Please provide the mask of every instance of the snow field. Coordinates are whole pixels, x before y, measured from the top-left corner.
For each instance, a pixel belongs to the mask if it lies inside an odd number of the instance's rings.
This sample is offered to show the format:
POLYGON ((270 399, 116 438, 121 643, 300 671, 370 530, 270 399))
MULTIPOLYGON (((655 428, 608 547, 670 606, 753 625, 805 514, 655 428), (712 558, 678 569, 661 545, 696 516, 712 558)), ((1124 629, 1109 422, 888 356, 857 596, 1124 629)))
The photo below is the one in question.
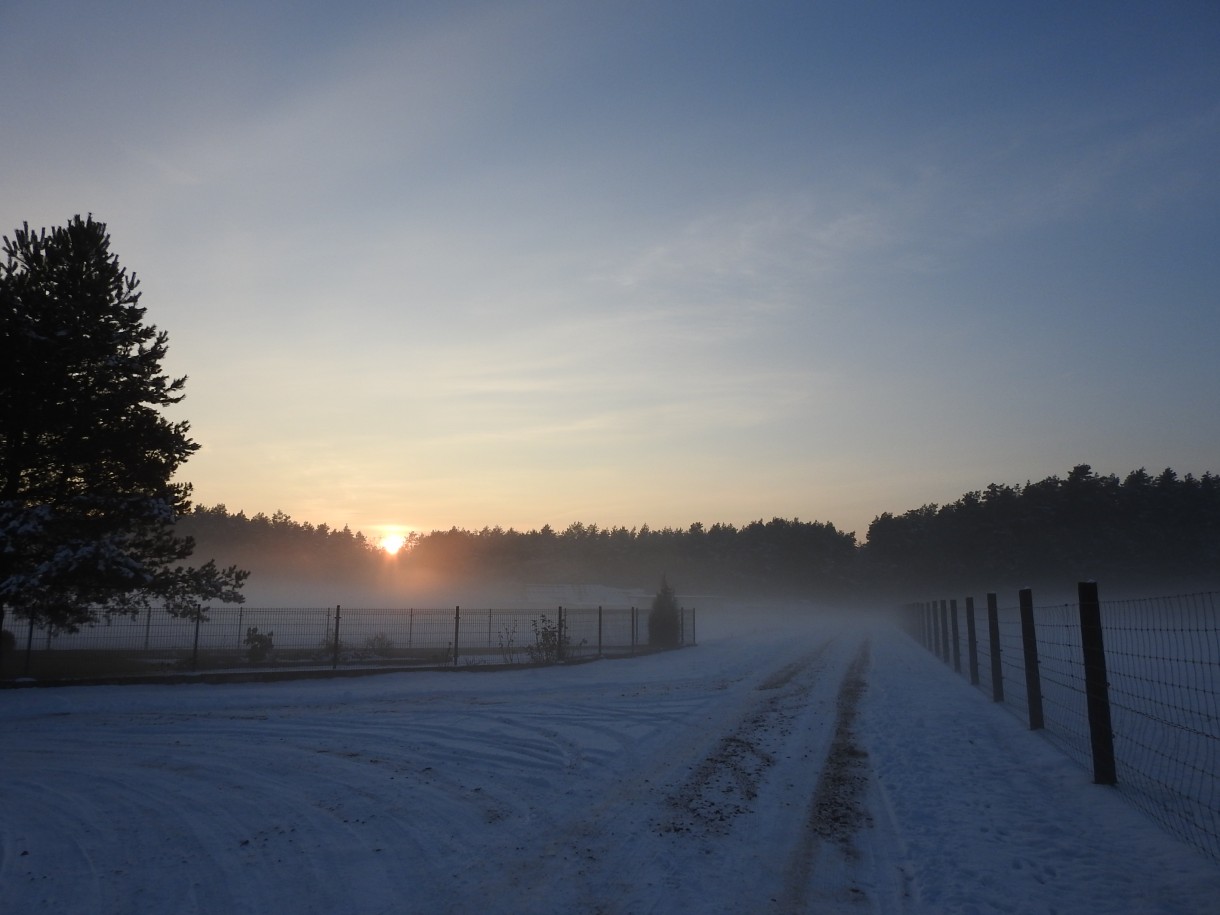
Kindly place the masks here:
POLYGON ((1220 867, 1168 836, 1035 734, 1030 734, 904 636, 888 629, 824 618, 794 620, 700 613, 700 647, 663 655, 530 670, 396 674, 363 679, 249 684, 73 688, 0 691, 0 895, 6 912, 38 913, 759 912, 1210 912, 1220 895, 1220 867))

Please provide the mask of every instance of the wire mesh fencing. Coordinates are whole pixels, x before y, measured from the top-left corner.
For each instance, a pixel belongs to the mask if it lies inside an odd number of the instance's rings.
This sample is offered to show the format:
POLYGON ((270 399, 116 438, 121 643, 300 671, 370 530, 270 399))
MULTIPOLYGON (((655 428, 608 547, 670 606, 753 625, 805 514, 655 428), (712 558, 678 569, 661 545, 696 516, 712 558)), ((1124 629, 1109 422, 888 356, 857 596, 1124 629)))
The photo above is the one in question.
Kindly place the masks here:
POLYGON ((1007 606, 999 609, 999 652, 1001 676, 1005 700, 1015 708, 1023 718, 1028 718, 1028 699, 1025 680, 1025 668, 1022 658, 1022 635, 1017 606, 1007 606))
POLYGON ((1220 625, 1216 613, 1216 594, 1210 593, 1105 603, 1107 649, 1118 783, 1137 805, 1178 834, 1206 836, 1208 851, 1220 858, 1220 670, 1220 625))
POLYGON ((1172 833, 1220 861, 1220 623, 1215 592, 1135 600, 1097 601, 1095 583, 1084 583, 1078 604, 1033 605, 1030 592, 1021 592, 1022 604, 999 607, 995 595, 988 595, 988 620, 976 624, 972 641, 965 626, 954 627, 943 600, 910 605, 913 634, 946 663, 960 671, 956 656, 978 665, 978 686, 1086 768, 1092 768, 1095 782, 1115 785, 1131 802, 1172 833), (1090 606, 1099 623, 1092 632, 1090 606))
MULTIPOLYGON (((1074 603, 1034 607, 1034 628, 1038 650, 1037 667, 1045 733, 1049 740, 1087 769, 1093 764, 1086 701, 1085 677, 1078 607, 1074 603)), ((1011 654, 1020 668, 1022 688, 1013 690, 1014 697, 1023 697, 1012 704, 1018 706, 1023 717, 1028 721, 1029 693, 1023 649, 1011 654)))
MULTIPOLYGON (((374 667, 461 667, 553 663, 650 651, 649 612, 633 608, 478 609, 457 607, 446 609, 252 608, 228 606, 206 608, 185 616, 154 607, 133 617, 117 616, 68 632, 11 616, 7 624, 13 637, 3 654, 0 680, 45 680, 162 675, 205 671, 319 669, 374 667)), ((679 644, 694 644, 695 609, 682 609, 679 644)))

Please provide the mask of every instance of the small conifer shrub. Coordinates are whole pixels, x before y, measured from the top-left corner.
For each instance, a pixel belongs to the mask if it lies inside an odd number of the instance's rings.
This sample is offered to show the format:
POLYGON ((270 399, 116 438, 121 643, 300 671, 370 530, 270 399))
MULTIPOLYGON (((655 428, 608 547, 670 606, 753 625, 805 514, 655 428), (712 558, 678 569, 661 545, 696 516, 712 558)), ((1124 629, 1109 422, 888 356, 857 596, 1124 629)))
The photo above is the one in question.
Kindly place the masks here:
POLYGON ((681 611, 673 588, 663 575, 660 589, 653 600, 648 618, 649 626, 649 645, 654 648, 675 648, 681 645, 681 611))
POLYGON ((273 632, 260 633, 257 627, 248 627, 244 643, 247 647, 248 660, 252 663, 258 663, 266 659, 273 647, 273 632))

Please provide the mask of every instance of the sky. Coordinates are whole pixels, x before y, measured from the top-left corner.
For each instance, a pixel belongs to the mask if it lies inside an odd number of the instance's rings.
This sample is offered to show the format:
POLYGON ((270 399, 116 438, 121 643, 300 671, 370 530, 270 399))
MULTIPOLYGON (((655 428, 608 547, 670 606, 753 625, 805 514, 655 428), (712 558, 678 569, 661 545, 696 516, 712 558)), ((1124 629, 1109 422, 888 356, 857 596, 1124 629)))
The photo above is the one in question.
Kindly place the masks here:
POLYGON ((170 334, 166 371, 190 378, 174 419, 187 419, 201 448, 182 471, 198 503, 380 533, 457 527, 676 526, 785 517, 830 522, 863 538, 874 516, 947 501, 992 482, 1021 484, 1089 463, 1100 473, 1220 471, 1220 171, 1220 8, 1210 2, 509 2, 11 2, 0 0, 0 231, 63 224, 79 212, 107 222, 120 263, 141 277, 147 320, 170 334))

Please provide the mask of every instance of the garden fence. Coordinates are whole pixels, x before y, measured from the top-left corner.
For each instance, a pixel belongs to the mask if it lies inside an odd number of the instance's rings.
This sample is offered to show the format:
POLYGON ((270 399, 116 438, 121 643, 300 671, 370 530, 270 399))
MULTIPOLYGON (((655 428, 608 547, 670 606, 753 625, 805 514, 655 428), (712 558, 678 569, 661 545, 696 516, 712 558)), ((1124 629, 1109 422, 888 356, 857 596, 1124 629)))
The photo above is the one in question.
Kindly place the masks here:
MULTIPOLYGON (((445 609, 252 608, 230 606, 204 609, 186 616, 152 607, 133 617, 116 616, 70 633, 11 616, 6 625, 15 638, 3 657, 0 680, 47 680, 166 674, 224 670, 348 669, 366 667, 466 667, 544 663, 633 654, 650 650, 649 611, 635 608, 615 608, 534 610, 455 608, 445 609)), ((695 609, 682 609, 679 636, 681 646, 695 644, 695 609)))
POLYGON ((990 694, 1092 772, 1096 783, 1113 785, 1163 827, 1216 859, 1220 859, 1220 623, 1215 592, 1134 600, 1100 601, 1096 582, 1080 583, 1077 604, 1035 606, 1031 590, 1020 591, 1016 605, 1000 606, 997 595, 988 593, 986 608, 975 608, 973 598, 931 601, 908 605, 908 620, 914 636, 972 684, 990 694))

